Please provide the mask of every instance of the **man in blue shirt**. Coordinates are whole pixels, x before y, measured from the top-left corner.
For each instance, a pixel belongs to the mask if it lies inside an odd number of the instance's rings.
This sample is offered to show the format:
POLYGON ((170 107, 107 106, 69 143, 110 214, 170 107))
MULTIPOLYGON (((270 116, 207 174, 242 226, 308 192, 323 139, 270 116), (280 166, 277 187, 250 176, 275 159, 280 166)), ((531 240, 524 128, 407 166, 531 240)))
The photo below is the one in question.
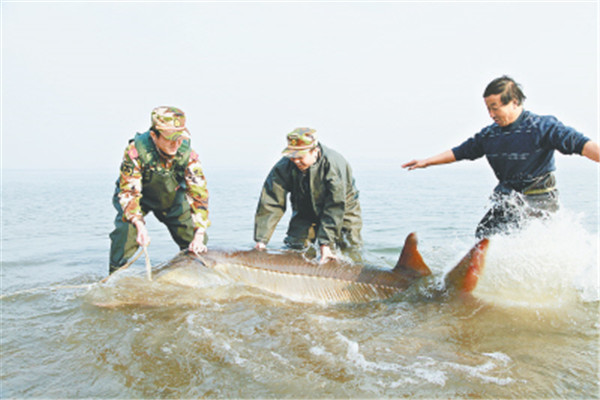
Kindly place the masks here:
POLYGON ((493 205, 480 222, 476 231, 477 238, 487 237, 493 234, 520 227, 525 217, 542 217, 558 209, 558 192, 555 186, 556 181, 553 173, 555 169, 554 154, 555 149, 564 154, 579 154, 600 163, 600 146, 572 128, 565 126, 553 116, 539 116, 523 109, 523 102, 526 97, 517 83, 509 76, 503 76, 492 81, 485 89, 483 97, 490 116, 495 122, 458 146, 432 157, 420 160, 413 160, 401 166, 410 170, 467 159, 472 160, 485 156, 499 181, 492 196, 493 205))

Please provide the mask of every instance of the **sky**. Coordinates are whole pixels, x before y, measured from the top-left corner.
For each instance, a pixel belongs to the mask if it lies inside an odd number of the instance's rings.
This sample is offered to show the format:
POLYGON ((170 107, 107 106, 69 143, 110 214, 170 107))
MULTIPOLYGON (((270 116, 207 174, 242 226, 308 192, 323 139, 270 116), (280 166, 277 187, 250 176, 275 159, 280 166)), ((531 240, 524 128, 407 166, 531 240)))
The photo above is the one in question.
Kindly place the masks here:
POLYGON ((155 106, 170 105, 185 110, 193 146, 206 168, 255 166, 265 168, 277 162, 286 143, 285 135, 297 127, 307 126, 316 129, 322 143, 342 153, 353 165, 400 164, 411 159, 431 156, 457 145, 491 123, 482 98, 485 86, 493 79, 506 73, 521 84, 527 97, 524 107, 538 114, 550 114, 592 138, 598 140, 598 1, 538 2, 299 2, 20 2, 2 1, 1 139, 3 169, 118 170, 127 141, 150 126, 150 112, 155 106))

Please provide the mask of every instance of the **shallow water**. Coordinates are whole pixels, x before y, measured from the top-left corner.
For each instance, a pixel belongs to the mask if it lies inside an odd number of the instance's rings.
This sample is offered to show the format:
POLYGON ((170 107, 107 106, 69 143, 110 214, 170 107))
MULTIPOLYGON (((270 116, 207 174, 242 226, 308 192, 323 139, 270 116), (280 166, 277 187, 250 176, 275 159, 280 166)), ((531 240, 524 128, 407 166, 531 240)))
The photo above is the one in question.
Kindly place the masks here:
MULTIPOLYGON (((397 168, 355 168, 363 208, 365 244, 368 260, 382 267, 394 266, 406 234, 415 230, 420 238, 420 251, 435 274, 390 301, 326 306, 299 303, 206 275, 201 287, 191 288, 146 281, 142 257, 133 267, 103 284, 97 282, 106 276, 110 232, 114 215, 110 200, 116 175, 111 172, 3 171, 2 236, 2 347, 1 398, 450 398, 599 398, 598 181, 597 169, 583 161, 584 166, 558 172, 562 209, 552 221, 536 222, 518 234, 492 238, 485 272, 472 298, 451 298, 434 295, 444 276, 474 243, 473 231, 483 213, 494 182, 487 168, 454 166, 407 173, 397 168), (94 302, 123 298, 152 298, 152 306, 97 307, 94 302)), ((266 171, 207 170, 211 200, 210 247, 251 248, 253 212, 266 171)), ((150 216, 150 257, 155 267, 178 253, 166 230, 150 216)), ((287 220, 286 214, 269 246, 280 247, 287 220)))

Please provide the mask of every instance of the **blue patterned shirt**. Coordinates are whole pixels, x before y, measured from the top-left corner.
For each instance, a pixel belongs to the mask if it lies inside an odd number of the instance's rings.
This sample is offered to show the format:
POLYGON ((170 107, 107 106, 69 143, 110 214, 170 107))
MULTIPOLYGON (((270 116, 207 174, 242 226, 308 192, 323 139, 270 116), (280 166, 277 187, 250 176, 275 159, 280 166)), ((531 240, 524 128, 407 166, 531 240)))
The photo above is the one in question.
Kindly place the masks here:
POLYGON ((584 146, 590 139, 572 128, 566 126, 553 116, 540 116, 524 110, 515 122, 505 127, 501 127, 495 123, 482 129, 481 131, 452 150, 457 161, 465 159, 475 160, 485 155, 501 185, 514 190, 521 191, 541 176, 555 170, 554 149, 564 154, 581 154, 584 146))

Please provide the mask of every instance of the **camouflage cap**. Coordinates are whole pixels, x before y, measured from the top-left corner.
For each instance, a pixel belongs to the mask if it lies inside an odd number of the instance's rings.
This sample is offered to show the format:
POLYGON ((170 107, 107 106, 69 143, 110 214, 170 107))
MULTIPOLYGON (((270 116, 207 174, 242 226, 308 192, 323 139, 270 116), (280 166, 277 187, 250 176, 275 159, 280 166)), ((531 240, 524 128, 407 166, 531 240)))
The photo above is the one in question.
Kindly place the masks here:
POLYGON ((182 136, 189 139, 189 132, 185 126, 185 122, 186 120, 184 112, 178 108, 166 106, 161 106, 153 109, 151 115, 151 120, 152 124, 151 128, 156 130, 162 134, 162 136, 168 140, 175 140, 182 136))
POLYGON ((297 128, 293 131, 287 134, 287 140, 288 144, 281 154, 289 158, 295 158, 303 156, 316 147, 318 144, 317 136, 314 129, 305 127, 303 128, 297 128))

